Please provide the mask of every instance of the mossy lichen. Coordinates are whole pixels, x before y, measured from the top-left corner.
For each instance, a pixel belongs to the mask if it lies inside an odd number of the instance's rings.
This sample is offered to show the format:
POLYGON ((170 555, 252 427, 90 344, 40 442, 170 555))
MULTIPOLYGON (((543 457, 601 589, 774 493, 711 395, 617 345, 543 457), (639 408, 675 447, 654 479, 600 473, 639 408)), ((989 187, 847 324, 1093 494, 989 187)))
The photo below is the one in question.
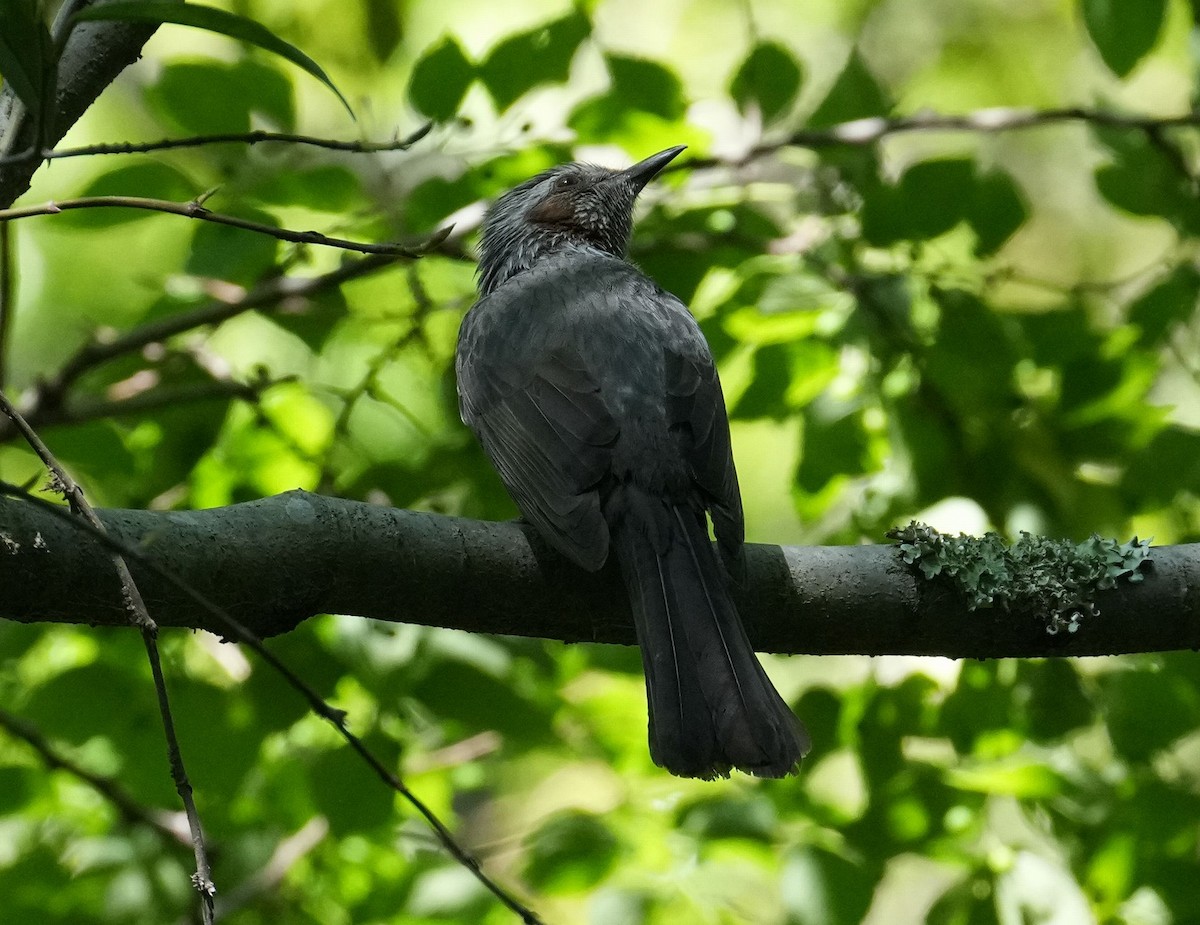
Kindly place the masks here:
POLYGON ((1118 581, 1139 582, 1145 577, 1142 568, 1150 559, 1150 540, 1132 539, 1128 544, 1095 535, 1080 544, 1025 534, 1011 546, 995 532, 980 537, 943 535, 929 526, 913 521, 905 528, 895 528, 886 535, 896 540, 903 562, 916 566, 927 579, 941 577, 951 583, 966 600, 970 609, 999 606, 1009 611, 1042 616, 1048 633, 1077 632, 1083 619, 1100 613, 1094 599, 1096 592, 1115 587, 1118 581))

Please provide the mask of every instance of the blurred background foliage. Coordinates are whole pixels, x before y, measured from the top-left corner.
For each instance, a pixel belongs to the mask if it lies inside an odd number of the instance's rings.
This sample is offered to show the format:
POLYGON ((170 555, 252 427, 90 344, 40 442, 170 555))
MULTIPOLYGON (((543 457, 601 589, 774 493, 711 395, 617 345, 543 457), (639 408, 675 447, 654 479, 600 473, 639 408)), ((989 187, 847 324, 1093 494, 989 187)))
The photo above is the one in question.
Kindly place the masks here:
MULTIPOLYGON (((206 32, 168 25, 63 142, 74 145, 259 128, 380 141, 437 122, 409 152, 345 154, 291 145, 232 146, 56 161, 41 169, 25 202, 108 193, 185 201, 216 186, 209 208, 265 222, 367 241, 418 240, 453 221, 456 233, 434 253, 306 298, 282 299, 95 367, 67 389, 63 422, 42 433, 99 504, 172 509, 226 504, 299 487, 402 506, 501 520, 515 511, 457 415, 450 361, 460 317, 473 300, 473 235, 488 200, 537 170, 573 158, 618 165, 683 141, 692 156, 646 192, 632 257, 694 309, 722 366, 752 542, 879 543, 886 528, 916 516, 946 530, 1154 536, 1159 544, 1200 540, 1200 294, 1197 130, 1058 121, 1024 131, 886 131, 878 144, 797 146, 790 135, 859 119, 1008 107, 1079 107, 1158 118, 1189 115, 1197 97, 1197 11, 1185 0, 921 0, 484 2, 224 0, 316 59, 355 106, 355 123, 324 86, 280 59, 206 32)), ((270 645, 329 697, 500 877, 553 923, 1179 923, 1200 921, 1200 662, 1193 653, 1087 660, 972 662, 907 658, 768 658, 768 670, 813 731, 815 749, 798 780, 673 780, 648 762, 640 662, 634 650, 496 638, 326 616, 270 645)), ((269 669, 203 635, 164 638, 176 715, 230 924, 511 922, 269 669)), ((283 273, 310 277, 336 268, 347 255, 147 212, 91 211, 9 224, 16 279, 4 387, 28 399, 81 345, 252 290, 283 273)), ((43 923, 173 922, 191 916, 190 854, 0 730, 0 918, 43 923)), ((142 647, 131 633, 0 623, 0 702, 78 763, 115 781, 145 807, 175 808, 142 647)), ((0 477, 19 483, 37 475, 36 460, 11 438, 0 447, 0 477)))

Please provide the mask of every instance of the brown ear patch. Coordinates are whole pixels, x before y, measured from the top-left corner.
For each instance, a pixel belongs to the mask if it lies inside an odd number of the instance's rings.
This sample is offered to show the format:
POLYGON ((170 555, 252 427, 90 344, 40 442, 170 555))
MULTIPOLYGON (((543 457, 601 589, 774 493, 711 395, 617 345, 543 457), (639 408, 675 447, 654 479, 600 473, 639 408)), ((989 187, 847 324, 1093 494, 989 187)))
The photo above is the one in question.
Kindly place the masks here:
POLYGON ((559 195, 552 195, 544 199, 529 212, 528 216, 531 220, 555 225, 570 224, 574 216, 572 205, 568 197, 559 195))

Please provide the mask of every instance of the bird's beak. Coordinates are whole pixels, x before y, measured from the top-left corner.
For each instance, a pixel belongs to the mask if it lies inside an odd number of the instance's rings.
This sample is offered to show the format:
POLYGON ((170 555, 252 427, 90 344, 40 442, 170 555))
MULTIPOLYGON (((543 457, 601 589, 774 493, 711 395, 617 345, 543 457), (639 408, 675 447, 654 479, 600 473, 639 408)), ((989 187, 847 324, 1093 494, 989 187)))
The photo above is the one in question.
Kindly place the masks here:
POLYGON ((671 161, 685 149, 687 145, 679 145, 659 152, 616 174, 613 179, 619 182, 627 182, 632 186, 635 192, 639 192, 646 185, 671 161))

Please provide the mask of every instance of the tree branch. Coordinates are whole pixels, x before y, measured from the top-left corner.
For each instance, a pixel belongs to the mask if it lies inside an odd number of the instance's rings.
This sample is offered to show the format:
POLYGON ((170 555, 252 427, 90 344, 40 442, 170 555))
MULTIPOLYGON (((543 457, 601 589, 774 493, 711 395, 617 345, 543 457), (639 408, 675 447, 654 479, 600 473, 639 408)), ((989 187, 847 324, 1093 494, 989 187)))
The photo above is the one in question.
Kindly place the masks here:
POLYGON ((146 153, 224 144, 243 144, 249 146, 267 143, 284 143, 352 153, 374 153, 406 150, 429 133, 433 126, 431 121, 403 138, 397 137, 385 142, 351 141, 321 138, 308 135, 260 130, 237 133, 224 133, 167 139, 150 142, 117 142, 76 147, 24 152, 0 159, 0 166, 31 160, 53 160, 87 156, 146 153))
POLYGON ((123 208, 161 212, 234 227, 290 242, 332 247, 362 253, 417 258, 439 245, 450 234, 451 228, 441 229, 419 245, 409 246, 394 243, 374 244, 331 237, 315 231, 294 231, 212 211, 203 206, 201 199, 181 203, 148 198, 127 196, 96 196, 77 198, 0 210, 0 222, 44 215, 51 215, 70 210, 96 208, 123 208))
POLYGON ((144 825, 152 829, 168 841, 190 847, 191 843, 185 821, 180 827, 179 820, 180 814, 143 806, 134 799, 118 780, 89 770, 56 748, 36 727, 0 707, 0 728, 15 738, 22 740, 40 755, 46 766, 54 770, 61 770, 83 781, 111 803, 126 822, 144 825))
MULTIPOLYGON (((185 512, 99 511, 109 535, 136 546, 261 636, 288 632, 311 615, 330 612, 482 632, 625 644, 634 642, 632 623, 616 571, 611 567, 591 576, 547 550, 530 527, 516 523, 489 523, 388 508, 297 492, 218 509, 185 512)), ((1200 544, 1156 548, 1144 582, 1099 593, 1100 616, 1085 620, 1077 632, 1049 635, 1042 619, 994 610, 969 611, 950 589, 921 579, 887 546, 821 547, 748 546, 748 578, 737 599, 752 640, 761 651, 824 654, 916 654, 982 658, 1112 654, 1200 647, 1200 544)), ((0 497, 0 617, 25 622, 45 621, 121 625, 126 621, 106 549, 48 513, 22 501, 0 497)), ((202 628, 227 636, 227 629, 147 568, 130 565, 160 625, 202 628)))
MULTIPOLYGON (((987 134, 1034 129, 1077 122, 1098 126, 1144 132, 1152 141, 1161 141, 1163 132, 1177 128, 1200 127, 1200 111, 1165 117, 1074 107, 1041 110, 1019 107, 993 107, 960 114, 945 114, 927 111, 899 117, 874 116, 836 124, 821 129, 801 129, 784 138, 758 145, 745 154, 740 161, 750 161, 789 146, 814 149, 836 147, 869 147, 891 136, 916 132, 962 132, 987 134)), ((702 157, 674 163, 663 169, 663 173, 704 167, 728 165, 728 159, 702 157)))

